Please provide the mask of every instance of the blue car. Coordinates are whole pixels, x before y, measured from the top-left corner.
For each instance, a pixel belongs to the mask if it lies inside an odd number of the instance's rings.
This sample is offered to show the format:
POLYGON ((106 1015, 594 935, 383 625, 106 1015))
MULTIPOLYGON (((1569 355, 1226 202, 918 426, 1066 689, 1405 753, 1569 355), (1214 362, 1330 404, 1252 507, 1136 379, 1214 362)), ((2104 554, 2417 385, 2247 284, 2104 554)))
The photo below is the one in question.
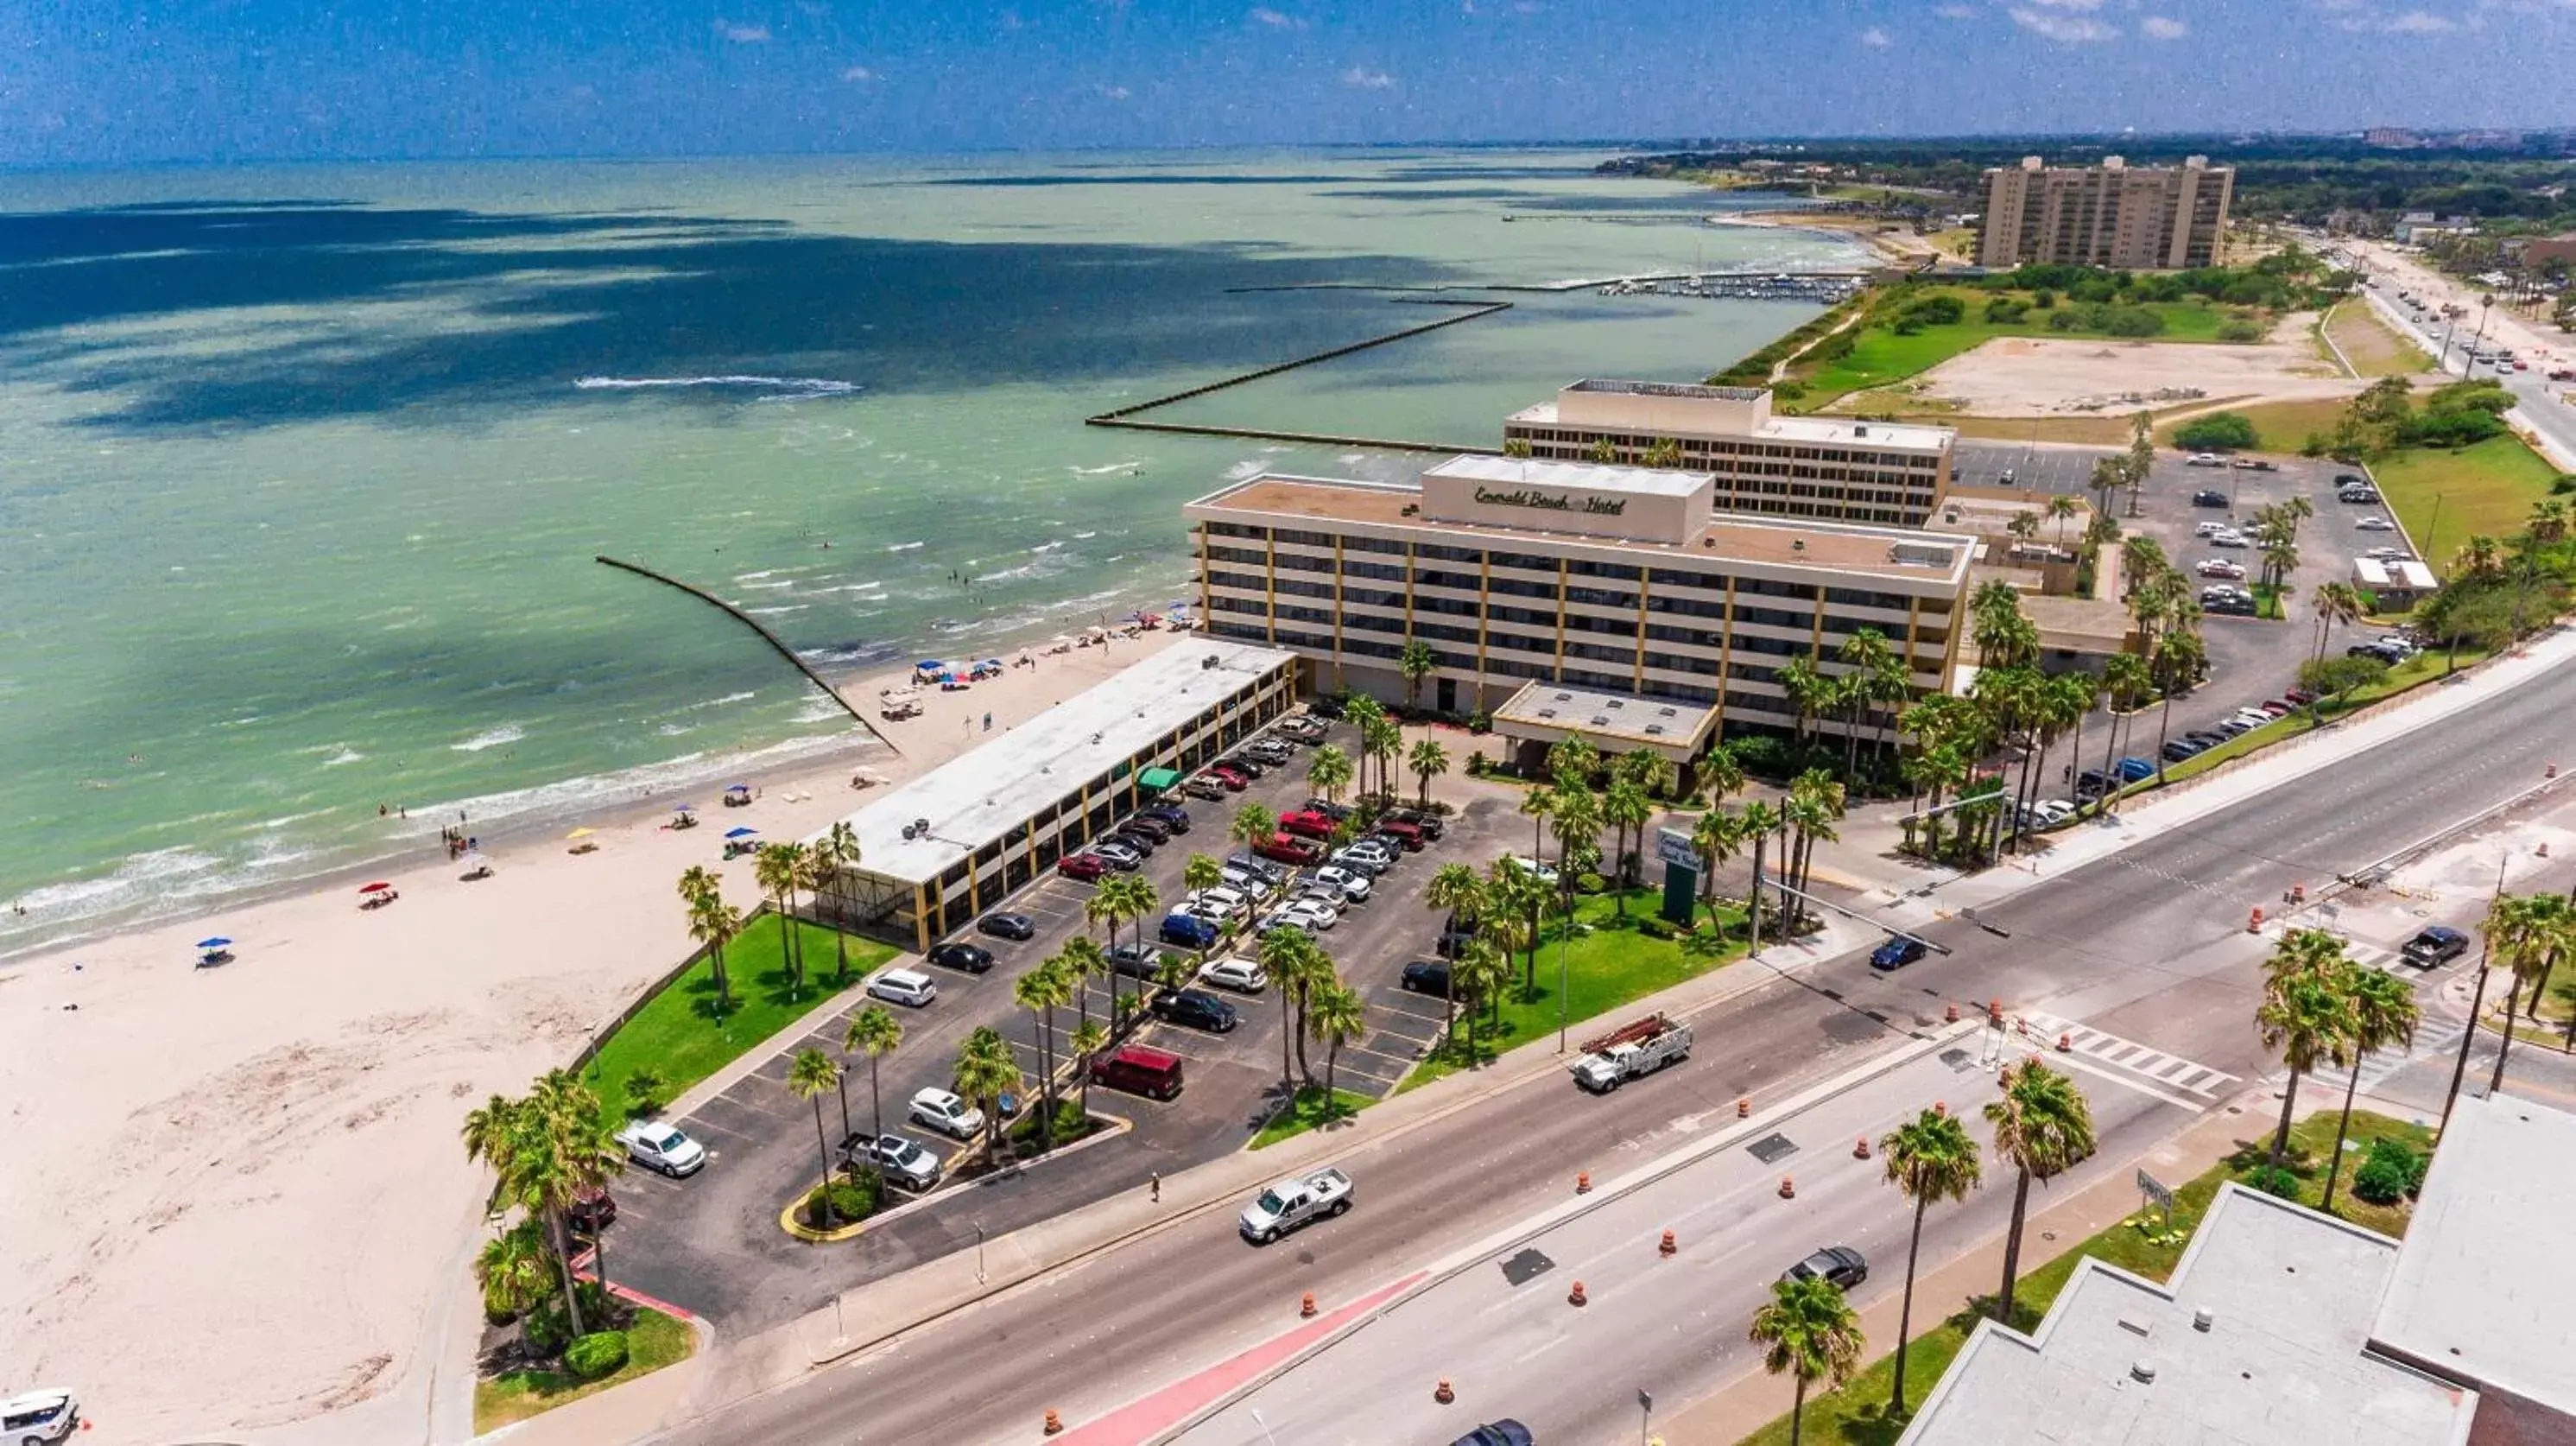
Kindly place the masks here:
POLYGON ((2133 756, 2120 759, 2114 771, 2126 782, 2136 782, 2152 776, 2157 772, 2154 764, 2147 759, 2133 756))
POLYGON ((1923 941, 1909 936, 1892 936, 1871 955, 1871 968, 1883 971, 1892 971, 1924 958, 1928 949, 1923 941))
POLYGON ((1186 914, 1172 914, 1163 919, 1160 931, 1161 942, 1196 949, 1212 948, 1219 936, 1216 927, 1205 920, 1186 914))

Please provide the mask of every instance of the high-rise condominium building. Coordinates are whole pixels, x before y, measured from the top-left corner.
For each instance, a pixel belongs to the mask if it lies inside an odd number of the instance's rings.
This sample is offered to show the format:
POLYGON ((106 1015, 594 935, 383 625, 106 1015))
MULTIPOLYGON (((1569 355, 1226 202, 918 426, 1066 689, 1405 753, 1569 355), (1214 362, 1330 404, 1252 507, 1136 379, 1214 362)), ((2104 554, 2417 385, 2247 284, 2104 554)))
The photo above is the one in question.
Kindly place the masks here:
POLYGON ((2120 156, 2109 156, 2094 168, 2048 167, 2035 155, 2014 168, 1989 170, 1979 252, 1980 265, 2003 270, 2024 264, 2086 265, 2125 270, 2175 270, 2214 265, 2232 193, 2233 168, 2209 166, 2205 157, 2193 156, 2173 168, 2129 167, 2120 156))
POLYGON ((1532 458, 1613 465, 1677 467, 1709 477, 1715 509, 1904 526, 1924 524, 1949 482, 1956 433, 1948 428, 1859 421, 1843 417, 1773 417, 1769 390, 1585 378, 1561 389, 1556 398, 1513 414, 1505 422, 1506 444, 1525 444, 1532 458))

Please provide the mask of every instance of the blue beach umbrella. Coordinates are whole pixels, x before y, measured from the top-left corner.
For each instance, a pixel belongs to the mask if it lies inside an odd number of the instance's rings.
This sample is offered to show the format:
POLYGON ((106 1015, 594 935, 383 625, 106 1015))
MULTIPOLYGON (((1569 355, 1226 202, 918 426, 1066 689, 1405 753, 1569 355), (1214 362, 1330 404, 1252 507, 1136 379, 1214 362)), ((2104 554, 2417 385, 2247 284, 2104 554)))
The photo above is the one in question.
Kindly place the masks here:
POLYGON ((197 942, 196 948, 208 950, 224 948, 229 946, 234 942, 230 939, 225 937, 215 937, 197 942))
POLYGON ((724 837, 729 840, 742 838, 756 835, 758 830, 748 827, 737 827, 727 832, 724 837))
POLYGON ((676 813, 688 813, 697 811, 698 806, 693 803, 678 803, 671 806, 676 813))

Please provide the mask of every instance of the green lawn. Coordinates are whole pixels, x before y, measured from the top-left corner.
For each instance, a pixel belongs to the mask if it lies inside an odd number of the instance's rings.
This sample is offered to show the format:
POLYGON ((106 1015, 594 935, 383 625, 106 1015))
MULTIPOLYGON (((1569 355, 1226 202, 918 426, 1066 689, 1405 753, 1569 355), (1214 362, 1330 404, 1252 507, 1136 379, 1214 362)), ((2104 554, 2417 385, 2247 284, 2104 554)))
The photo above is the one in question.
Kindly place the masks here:
MULTIPOLYGON (((627 1110, 624 1082, 639 1069, 648 1067, 664 1081, 659 1100, 664 1104, 801 1017, 833 992, 835 931, 799 920, 808 978, 803 990, 791 990, 783 956, 785 933, 777 914, 763 913, 725 950, 733 1007, 718 1019, 712 965, 704 960, 670 984, 610 1038, 583 1072, 609 1120, 623 1120, 627 1110)), ((849 982, 853 984, 895 954, 886 943, 848 935, 849 982)))
MULTIPOLYGON (((2258 450, 2279 453, 2295 453, 2310 433, 2331 434, 2343 415, 2346 403, 2338 397, 2311 401, 2291 401, 2229 406, 2217 410, 2232 411, 2247 418, 2257 431, 2258 450)), ((2173 431, 2193 418, 2188 416, 2158 423, 2154 435, 2159 445, 2174 446, 2173 431)), ((2195 406, 2194 415, 2205 415, 2207 411, 2195 406)))
MULTIPOLYGON (((2247 1116, 2248 1150, 2177 1188, 2172 1229, 2154 1214, 2132 1216, 2020 1276, 2014 1291, 2014 1319, 2025 1331, 2035 1325, 2087 1255, 2158 1282, 2167 1281, 2187 1246, 2190 1233, 2223 1182, 2264 1161, 2269 1144, 2268 1122, 2247 1116)), ((1892 1446, 1910 1418, 1886 1415, 1894 1375, 1892 1349, 1855 1375, 1846 1388, 1810 1398, 1804 1417, 1803 1440, 1825 1446, 1892 1446)), ((2337 1215, 2388 1235, 2403 1235, 2405 1207, 2378 1207, 2348 1198, 2349 1181, 2372 1139, 2391 1134, 2421 1150, 2429 1146, 2430 1131, 2401 1121, 2356 1111, 2350 1136, 2359 1147, 2347 1151, 2339 1183, 2337 1215)), ((1973 1330, 1979 1299, 1913 1340, 1907 1352, 1908 1405, 1919 1408, 1973 1330)), ((2333 1141, 2338 1116, 2326 1111, 2294 1126, 2291 1170, 2299 1177, 2300 1203, 2315 1207, 2322 1194, 2324 1157, 2333 1141)), ((1791 1425, 1786 1414, 1743 1439, 1739 1446, 1787 1446, 1791 1425)), ((1918 1307, 1927 1315, 1943 1304, 1918 1299, 1918 1307)), ((2024 1249, 2045 1248, 2033 1234, 2024 1249)))
POLYGON ((1335 1087, 1332 1113, 1326 1113, 1322 1086, 1301 1086, 1292 1107, 1275 1114, 1252 1139, 1249 1148, 1257 1150, 1325 1124, 1334 1119, 1349 1118, 1376 1101, 1366 1096, 1335 1087))
MULTIPOLYGON (((1957 324, 1928 326, 1911 335, 1900 335, 1888 326, 1872 323, 1856 328, 1850 354, 1819 366, 1801 366, 1792 373, 1808 390, 1788 409, 1811 412, 1847 394, 1912 377, 1991 339, 2014 336, 2071 339, 2101 338, 2107 333, 2088 331, 2052 331, 2047 324, 2048 312, 2035 311, 2021 323, 1989 323, 1979 319, 1987 302, 1999 296, 2029 302, 2030 292, 1994 292, 1965 288, 1929 288, 1906 294, 1909 300, 1936 295, 1954 295, 1966 309, 1966 318, 1957 324)), ((2236 309, 2178 301, 2146 305, 2166 322, 2164 332, 2156 337, 2126 339, 2173 342, 2215 342, 2218 329, 2236 309)))
POLYGON ((2431 355, 2383 321, 2367 301, 2356 297, 2333 308, 2324 328, 2363 379, 2395 375, 2414 377, 2429 374, 2434 370, 2431 355))
POLYGON ((1625 920, 1619 918, 1617 894, 1578 897, 1572 934, 1560 922, 1548 925, 1540 948, 1534 988, 1522 990, 1517 955, 1514 978, 1499 1004, 1499 1024, 1488 1018, 1475 1029, 1475 1054, 1467 1054, 1463 1019, 1456 1040, 1436 1048, 1403 1081, 1401 1093, 1537 1038, 1552 1037, 1558 1027, 1557 981, 1561 938, 1567 989, 1565 1018, 1573 1034, 1568 1047, 1581 1043, 1585 1022, 1742 957, 1741 910, 1720 908, 1721 930, 1680 939, 1656 939, 1639 928, 1661 903, 1658 889, 1629 891, 1625 920))
POLYGON ((2385 501, 2395 510, 2420 554, 2439 571, 2472 534, 2484 533, 2502 539, 2523 528, 2533 504, 2546 498, 2558 471, 2518 438, 2504 435, 2454 451, 2419 449, 2402 450, 2372 465, 2385 501))
POLYGON ((563 1373, 533 1370, 512 1372, 476 1382, 473 1429, 479 1434, 529 1418, 560 1405, 630 1381, 688 1358, 695 1349, 695 1335, 685 1322, 648 1308, 638 1307, 629 1332, 629 1363, 613 1375, 585 1382, 563 1373))

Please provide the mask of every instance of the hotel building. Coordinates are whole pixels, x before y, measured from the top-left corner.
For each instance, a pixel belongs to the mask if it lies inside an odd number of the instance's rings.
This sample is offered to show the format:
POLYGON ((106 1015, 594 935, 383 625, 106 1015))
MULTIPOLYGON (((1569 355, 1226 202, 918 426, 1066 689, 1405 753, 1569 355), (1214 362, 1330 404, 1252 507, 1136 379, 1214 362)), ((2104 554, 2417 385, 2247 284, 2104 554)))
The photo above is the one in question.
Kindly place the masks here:
POLYGON ((2108 156, 2095 168, 2048 167, 2034 155, 2017 166, 1986 171, 1987 194, 1977 261, 1987 269, 2008 270, 2023 264, 2083 265, 2126 270, 2178 270, 2214 265, 2232 196, 2233 168, 2209 166, 2205 157, 2192 156, 2177 168, 2129 167, 2120 156, 2108 156))
POLYGON ((1505 422, 1505 444, 1524 443, 1534 459, 1644 466, 1660 446, 1676 465, 1712 479, 1712 507, 1722 510, 1914 527, 1922 525, 1949 484, 1956 433, 1947 428, 1816 417, 1774 417, 1768 389, 1585 379, 1561 389, 1556 398, 1511 415, 1505 422))
MULTIPOLYGON (((1538 720, 1551 708, 1587 724, 1617 714, 1646 731, 1686 722, 1697 748, 1728 725, 1789 728, 1795 715, 1776 674, 1794 658, 1834 674, 1837 649, 1863 627, 1877 629, 1899 653, 1918 694, 1945 689, 1958 662, 1973 538, 1836 522, 1788 522, 1719 511, 1719 480, 1704 473, 1463 455, 1429 469, 1416 486, 1263 474, 1186 504, 1200 566, 1203 616, 1215 636, 1289 650, 1308 660, 1307 685, 1406 699, 1398 662, 1409 639, 1428 645, 1438 665, 1419 685, 1418 702, 1444 711, 1538 720)), ((1892 705, 1863 726, 1891 724, 1892 705)))

